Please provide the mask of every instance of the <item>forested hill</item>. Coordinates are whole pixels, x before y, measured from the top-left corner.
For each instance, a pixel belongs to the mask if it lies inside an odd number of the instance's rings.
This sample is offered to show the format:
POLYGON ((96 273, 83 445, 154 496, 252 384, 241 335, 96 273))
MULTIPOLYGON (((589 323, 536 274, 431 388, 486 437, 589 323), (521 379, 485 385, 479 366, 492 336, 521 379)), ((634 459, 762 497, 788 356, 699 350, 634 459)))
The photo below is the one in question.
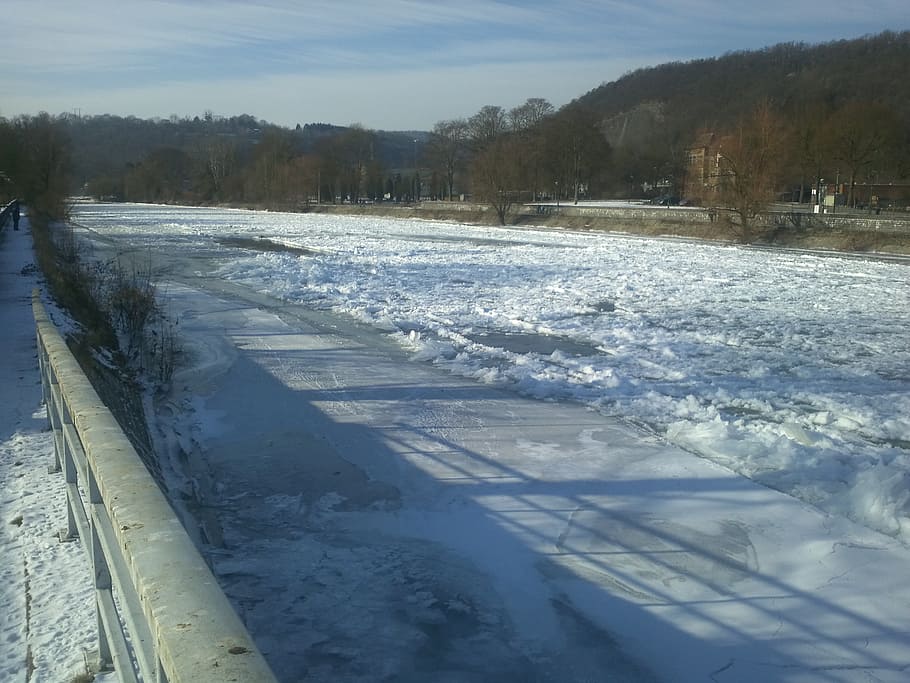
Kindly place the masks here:
MULTIPOLYGON (((188 157, 205 156, 215 139, 231 146, 236 161, 241 162, 268 136, 280 135, 288 149, 295 154, 310 153, 351 128, 325 123, 309 123, 290 130, 246 114, 223 117, 207 112, 203 116, 163 119, 143 119, 132 116, 107 115, 76 117, 63 115, 59 120, 64 125, 71 144, 72 174, 77 187, 106 176, 118 176, 153 157, 174 167, 175 173, 184 174, 183 167, 189 165, 188 157)), ((406 131, 392 132, 374 131, 373 153, 389 166, 413 166, 414 138, 425 139, 426 133, 406 131)))
POLYGON ((636 128, 649 128, 648 122, 661 124, 679 134, 690 134, 696 129, 727 129, 762 100, 769 100, 782 111, 796 111, 799 107, 820 105, 830 110, 838 109, 848 102, 858 100, 881 103, 891 109, 906 123, 910 121, 910 31, 884 33, 853 40, 843 40, 816 45, 784 43, 756 51, 730 53, 720 57, 682 63, 678 62, 636 70, 615 81, 601 85, 573 102, 594 111, 607 123, 608 133, 614 145, 622 134, 636 128))

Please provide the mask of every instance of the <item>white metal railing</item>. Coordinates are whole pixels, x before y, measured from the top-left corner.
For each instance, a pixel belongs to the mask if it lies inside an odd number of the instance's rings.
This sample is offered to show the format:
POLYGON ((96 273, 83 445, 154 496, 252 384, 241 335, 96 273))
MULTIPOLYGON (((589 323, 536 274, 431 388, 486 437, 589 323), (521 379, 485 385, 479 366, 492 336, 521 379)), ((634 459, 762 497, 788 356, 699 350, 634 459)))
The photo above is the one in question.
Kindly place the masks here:
POLYGON ((165 497, 114 418, 98 396, 55 326, 51 323, 36 291, 33 297, 41 376, 49 422, 54 432, 56 468, 65 475, 68 507, 66 536, 82 539, 91 561, 94 576, 101 665, 114 668, 121 681, 155 683, 222 683, 229 680, 247 683, 275 683, 275 677, 165 497))

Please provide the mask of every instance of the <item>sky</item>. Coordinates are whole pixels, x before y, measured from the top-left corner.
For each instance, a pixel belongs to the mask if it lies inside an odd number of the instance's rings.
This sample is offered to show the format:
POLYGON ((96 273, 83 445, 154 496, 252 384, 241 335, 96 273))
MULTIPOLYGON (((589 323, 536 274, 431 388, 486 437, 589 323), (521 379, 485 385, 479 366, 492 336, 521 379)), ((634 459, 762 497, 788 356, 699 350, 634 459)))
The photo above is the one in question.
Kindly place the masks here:
POLYGON ((636 68, 709 57, 791 41, 816 43, 910 29, 910 11, 905 0, 743 1, 680 0, 672 2, 610 0, 421 2, 413 0, 349 0, 345 2, 273 0, 83 0, 3 0, 4 34, 0 59, 0 117, 46 112, 153 117, 248 114, 283 126, 319 122, 391 130, 429 130, 437 121, 469 116, 488 104, 511 108, 532 97, 545 98, 558 107, 636 68))

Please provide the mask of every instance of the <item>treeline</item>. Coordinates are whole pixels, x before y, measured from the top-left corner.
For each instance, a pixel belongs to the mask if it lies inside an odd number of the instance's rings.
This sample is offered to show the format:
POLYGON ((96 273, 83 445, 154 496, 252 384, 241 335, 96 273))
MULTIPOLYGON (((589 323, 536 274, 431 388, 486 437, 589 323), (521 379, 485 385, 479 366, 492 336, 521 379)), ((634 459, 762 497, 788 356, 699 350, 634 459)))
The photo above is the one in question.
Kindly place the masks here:
POLYGON ((103 116, 83 117, 67 115, 60 117, 60 125, 67 130, 73 142, 75 164, 73 176, 79 191, 103 198, 131 201, 239 202, 297 204, 311 195, 329 197, 349 193, 345 166, 360 161, 390 160, 400 165, 413 158, 415 135, 425 137, 425 133, 367 131, 355 125, 348 128, 324 124, 309 124, 288 129, 245 115, 224 118, 207 111, 202 117, 143 120, 132 117, 103 116))
POLYGON ((495 105, 487 105, 470 118, 441 121, 435 125, 428 142, 427 159, 434 177, 444 180, 439 195, 452 199, 459 188, 469 189, 475 199, 491 204, 502 223, 514 202, 542 199, 572 200, 603 194, 612 166, 611 151, 594 112, 578 106, 563 109, 557 115, 552 105, 543 98, 531 98, 520 106, 507 110, 495 105))
POLYGON ((511 110, 492 104, 465 118, 440 121, 428 132, 390 132, 317 123, 285 129, 247 115, 225 118, 207 112, 200 117, 147 120, 109 116, 40 115, 1 122, 4 139, 13 139, 14 159, 0 168, 11 174, 32 196, 60 188, 66 161, 72 159, 69 191, 105 199, 150 202, 233 203, 293 208, 313 202, 372 202, 459 198, 464 195, 493 205, 502 220, 515 201, 674 195, 707 202, 731 201, 720 191, 733 182, 733 167, 742 181, 751 173, 742 162, 733 163, 738 140, 749 138, 749 155, 762 158, 762 197, 778 195, 803 200, 822 178, 842 182, 851 205, 860 201, 858 186, 906 182, 910 167, 910 31, 815 46, 788 44, 706 60, 642 69, 596 89, 557 111, 544 99, 532 98, 511 110), (692 148, 708 134, 717 145, 708 151, 717 158, 715 197, 692 189, 692 148), (758 119, 764 121, 761 133, 750 137, 758 119), (764 140, 769 148, 757 148, 755 140, 764 140))
POLYGON ((112 116, 80 117, 66 114, 53 119, 60 133, 69 137, 73 160, 74 191, 104 199, 143 202, 237 203, 291 208, 313 202, 402 202, 469 195, 483 199, 506 197, 509 202, 521 197, 589 194, 609 163, 609 148, 593 114, 579 108, 555 121, 553 105, 543 99, 533 98, 511 110, 489 105, 470 118, 439 122, 431 132, 393 132, 370 130, 357 125, 343 127, 312 123, 289 130, 246 115, 224 119, 210 113, 191 119, 144 120, 112 116))
POLYGON ((23 199, 30 207, 31 213, 52 219, 63 217, 67 209, 67 199, 72 191, 71 180, 71 142, 66 132, 59 124, 59 120, 43 113, 36 116, 21 116, 11 120, 0 118, 0 199, 4 203, 14 198, 23 199))

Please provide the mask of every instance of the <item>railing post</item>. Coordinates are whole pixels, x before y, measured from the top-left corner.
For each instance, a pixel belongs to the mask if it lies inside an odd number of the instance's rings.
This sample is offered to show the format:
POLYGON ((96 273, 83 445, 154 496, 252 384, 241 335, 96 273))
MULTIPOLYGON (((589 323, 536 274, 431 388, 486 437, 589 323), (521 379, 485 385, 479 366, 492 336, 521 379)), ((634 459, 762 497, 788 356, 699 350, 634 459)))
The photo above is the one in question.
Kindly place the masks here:
POLYGON ((74 456, 73 447, 66 434, 72 427, 72 421, 69 411, 61 395, 59 404, 60 410, 60 428, 59 435, 55 433, 55 445, 59 441, 62 452, 62 468, 66 485, 67 511, 67 527, 65 536, 60 540, 71 540, 78 537, 78 528, 75 515, 76 505, 82 505, 78 492, 78 475, 74 456))
POLYGON ((71 448, 64 437, 64 473, 66 485, 67 511, 67 522, 66 537, 60 540, 71 540, 79 537, 75 514, 75 505, 81 505, 81 500, 73 500, 74 490, 78 496, 77 488, 78 480, 76 468, 71 448))
POLYGON ((160 660, 158 660, 157 665, 157 678, 156 683, 168 683, 168 679, 160 660))
MULTIPOLYGON (((42 340, 40 330, 38 330, 36 325, 36 337, 38 356, 39 372, 41 380, 42 402, 45 406, 47 403, 47 382, 46 375, 48 362, 47 364, 46 350, 42 340)), ((48 415, 48 426, 50 426, 49 417, 48 415)))
POLYGON ((101 544, 94 517, 90 521, 91 545, 91 558, 95 587, 96 627, 98 632, 99 652, 99 666, 101 670, 110 670, 113 665, 113 661, 110 644, 104 622, 103 613, 103 594, 110 594, 112 590, 112 582, 110 573, 101 544))
POLYGON ((60 453, 61 449, 62 431, 61 419, 59 413, 59 405, 58 401, 62 402, 60 392, 59 381, 52 366, 51 365, 48 380, 49 380, 48 397, 46 404, 50 427, 54 434, 54 465, 49 471, 53 473, 61 471, 61 460, 60 453))
MULTIPOLYGON (((99 667, 103 670, 108 670, 113 665, 110 645, 107 635, 102 614, 103 609, 101 592, 111 590, 112 583, 109 569, 105 560, 97 526, 94 516, 90 514, 89 519, 91 550, 90 554, 95 586, 95 595, 96 617, 99 646, 99 667)), ((101 504, 101 496, 94 473, 89 469, 88 476, 88 489, 89 505, 101 504)))

